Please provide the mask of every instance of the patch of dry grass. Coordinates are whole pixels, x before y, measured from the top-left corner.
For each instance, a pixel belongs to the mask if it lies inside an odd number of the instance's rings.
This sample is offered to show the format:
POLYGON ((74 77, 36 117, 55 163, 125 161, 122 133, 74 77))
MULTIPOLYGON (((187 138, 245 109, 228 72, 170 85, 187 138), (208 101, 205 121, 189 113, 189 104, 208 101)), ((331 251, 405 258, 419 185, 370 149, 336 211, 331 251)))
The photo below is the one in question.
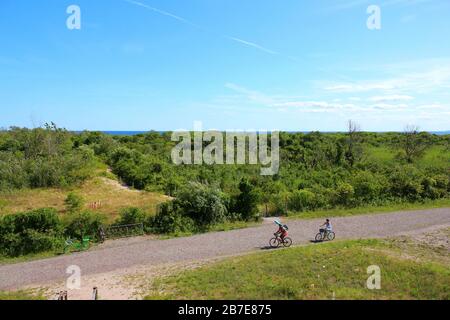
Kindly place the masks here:
POLYGON ((22 212, 40 208, 46 208, 51 207, 57 209, 61 214, 65 214, 65 207, 64 202, 69 192, 75 192, 83 197, 85 201, 85 208, 108 215, 112 220, 120 213, 121 209, 129 207, 137 207, 141 208, 147 212, 152 213, 156 211, 157 205, 168 200, 168 197, 160 194, 130 189, 115 180, 104 177, 95 177, 78 187, 71 189, 33 189, 19 190, 11 192, 5 192, 0 194, 0 215, 5 214, 22 212), (101 203, 95 210, 92 205, 95 203, 101 203))

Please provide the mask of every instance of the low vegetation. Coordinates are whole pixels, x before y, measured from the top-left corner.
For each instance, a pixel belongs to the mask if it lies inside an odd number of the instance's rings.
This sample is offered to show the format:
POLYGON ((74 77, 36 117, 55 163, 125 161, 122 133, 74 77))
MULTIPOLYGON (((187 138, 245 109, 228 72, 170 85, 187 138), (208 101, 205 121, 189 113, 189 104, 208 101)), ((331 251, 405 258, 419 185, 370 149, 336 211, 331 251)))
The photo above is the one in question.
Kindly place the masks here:
POLYGON ((234 258, 193 270, 155 280, 146 299, 241 299, 245 300, 266 299, 407 299, 433 299, 448 300, 450 296, 450 272, 448 268, 448 261, 436 258, 445 254, 445 248, 418 247, 407 245, 403 242, 375 240, 366 240, 362 241, 348 241, 292 248, 234 258), (381 268, 381 290, 369 290, 366 285, 368 277, 367 268, 375 264, 381 268))
POLYGON ((0 246, 0 255, 13 256, 51 251, 60 245, 63 238, 68 236, 78 238, 87 235, 95 239, 99 225, 143 223, 147 233, 168 234, 185 234, 237 227, 253 223, 263 216, 283 216, 317 217, 325 215, 385 210, 387 208, 414 208, 426 206, 447 206, 450 193, 450 136, 433 135, 410 128, 405 133, 360 133, 356 124, 350 122, 348 133, 280 133, 280 172, 273 176, 261 176, 259 165, 174 165, 171 160, 171 151, 174 146, 170 132, 162 133, 151 132, 132 136, 113 136, 97 132, 72 133, 51 124, 43 128, 29 129, 14 128, 0 132, 0 246), (31 222, 20 229, 17 223, 20 219, 31 222), (34 221, 36 214, 44 219, 34 221))

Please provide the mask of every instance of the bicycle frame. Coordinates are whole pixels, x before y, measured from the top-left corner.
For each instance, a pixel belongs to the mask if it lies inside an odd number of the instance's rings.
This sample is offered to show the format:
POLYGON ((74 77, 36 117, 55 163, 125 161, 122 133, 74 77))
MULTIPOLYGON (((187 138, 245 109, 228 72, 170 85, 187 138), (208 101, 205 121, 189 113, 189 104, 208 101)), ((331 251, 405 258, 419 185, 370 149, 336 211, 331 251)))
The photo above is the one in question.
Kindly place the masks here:
POLYGON ((83 240, 82 241, 70 239, 71 238, 67 239, 65 243, 64 252, 66 252, 71 249, 73 249, 76 251, 81 251, 88 250, 90 246, 90 238, 83 238, 83 240))

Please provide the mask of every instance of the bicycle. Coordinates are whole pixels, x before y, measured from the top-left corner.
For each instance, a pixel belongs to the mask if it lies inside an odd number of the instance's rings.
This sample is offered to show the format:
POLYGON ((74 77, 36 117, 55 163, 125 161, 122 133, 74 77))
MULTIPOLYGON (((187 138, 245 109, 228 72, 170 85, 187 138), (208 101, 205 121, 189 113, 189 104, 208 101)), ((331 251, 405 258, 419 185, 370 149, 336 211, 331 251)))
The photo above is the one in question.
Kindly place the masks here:
POLYGON ((89 249, 90 247, 90 238, 86 237, 84 237, 83 236, 82 241, 76 240, 69 238, 65 241, 64 253, 67 253, 68 251, 72 251, 72 250, 77 252, 80 251, 84 251, 89 249))
POLYGON ((285 247, 290 247, 292 244, 292 239, 288 237, 285 237, 283 242, 282 238, 276 234, 274 234, 275 236, 274 238, 270 239, 269 244, 271 248, 277 248, 281 246, 282 245, 285 247))
POLYGON ((316 242, 327 241, 333 241, 335 238, 335 234, 333 231, 321 230, 316 236, 315 238, 316 242))

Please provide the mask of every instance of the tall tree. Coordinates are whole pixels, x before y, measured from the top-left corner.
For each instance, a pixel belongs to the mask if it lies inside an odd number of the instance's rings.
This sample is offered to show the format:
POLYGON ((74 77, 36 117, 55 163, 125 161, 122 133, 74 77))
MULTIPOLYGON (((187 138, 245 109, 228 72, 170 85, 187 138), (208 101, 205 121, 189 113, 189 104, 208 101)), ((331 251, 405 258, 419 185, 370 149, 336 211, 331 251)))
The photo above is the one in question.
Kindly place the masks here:
POLYGON ((236 212, 240 213, 245 220, 250 220, 258 215, 258 208, 257 206, 259 201, 257 192, 256 192, 254 187, 247 179, 243 178, 239 185, 240 194, 237 198, 236 205, 236 209, 235 207, 236 212))

